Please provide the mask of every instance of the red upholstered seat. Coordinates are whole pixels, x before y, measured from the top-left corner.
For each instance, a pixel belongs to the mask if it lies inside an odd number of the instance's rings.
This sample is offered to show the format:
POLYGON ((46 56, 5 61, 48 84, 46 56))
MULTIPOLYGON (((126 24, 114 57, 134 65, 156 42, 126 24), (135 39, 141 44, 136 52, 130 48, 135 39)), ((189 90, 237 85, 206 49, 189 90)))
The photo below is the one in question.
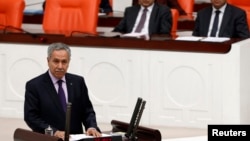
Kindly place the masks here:
POLYGON ((0 29, 2 29, 6 27, 4 26, 9 26, 17 28, 21 28, 22 23, 23 19, 23 13, 25 6, 25 1, 23 0, 1 0, 0 3, 0 29))
POLYGON ((227 0, 228 3, 238 7, 246 11, 247 16, 247 20, 249 29, 250 29, 250 1, 248 0, 227 0))
POLYGON ((45 33, 58 33, 67 35, 71 35, 73 31, 74 32, 78 32, 95 35, 96 34, 97 34, 96 28, 97 30, 98 17, 99 5, 100 1, 98 0, 46 0, 46 8, 44 12, 43 27, 45 33))
POLYGON ((178 0, 179 3, 182 8, 186 13, 186 15, 181 15, 182 18, 193 19, 193 15, 194 5, 194 0, 178 0))

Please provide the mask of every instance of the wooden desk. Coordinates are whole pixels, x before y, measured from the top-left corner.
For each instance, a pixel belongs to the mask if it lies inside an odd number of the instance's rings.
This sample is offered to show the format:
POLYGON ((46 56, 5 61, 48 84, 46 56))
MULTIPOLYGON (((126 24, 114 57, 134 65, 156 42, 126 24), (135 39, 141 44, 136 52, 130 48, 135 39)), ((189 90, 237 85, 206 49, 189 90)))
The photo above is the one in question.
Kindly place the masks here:
POLYGON ((1 42, 22 43, 48 44, 55 42, 63 42, 70 45, 85 46, 94 47, 102 46, 106 48, 124 49, 154 50, 168 51, 189 52, 214 53, 220 53, 224 54, 229 52, 231 48, 231 44, 240 40, 238 39, 233 39, 229 41, 222 43, 209 42, 185 41, 177 41, 170 39, 162 41, 154 40, 146 41, 142 39, 126 38, 117 38, 97 37, 93 37, 89 36, 83 37, 65 37, 64 35, 36 34, 32 35, 28 34, 15 34, 9 33, 11 34, 0 34, 0 38, 1 42))
POLYGON ((14 133, 13 137, 14 141, 63 141, 62 139, 54 136, 50 136, 34 132, 26 129, 18 128, 14 131, 14 133))
MULTIPOLYGON (((17 128, 14 132, 14 137, 13 135, 14 141, 63 141, 63 139, 53 136, 51 136, 35 132, 34 132, 30 130, 19 128, 17 128)), ((77 140, 78 141, 122 141, 122 137, 120 136, 111 136, 107 137, 103 137, 89 138, 77 140)))

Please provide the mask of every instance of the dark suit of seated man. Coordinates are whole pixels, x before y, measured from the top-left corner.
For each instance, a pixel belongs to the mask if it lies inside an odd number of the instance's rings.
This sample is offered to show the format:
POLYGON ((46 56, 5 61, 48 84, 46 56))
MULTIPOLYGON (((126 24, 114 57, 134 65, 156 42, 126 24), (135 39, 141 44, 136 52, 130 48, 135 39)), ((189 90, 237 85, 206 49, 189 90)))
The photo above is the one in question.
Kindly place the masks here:
POLYGON ((227 3, 227 0, 211 0, 211 6, 203 9, 201 10, 197 13, 197 17, 195 22, 195 26, 192 35, 195 36, 203 36, 201 37, 213 36, 211 35, 213 24, 214 18, 216 14, 215 13, 216 10, 220 10, 218 27, 216 32, 215 37, 219 37, 240 38, 248 38, 249 36, 249 28, 247 23, 246 12, 243 10, 227 3))
POLYGON ((149 35, 156 34, 166 34, 170 35, 172 24, 172 17, 171 12, 169 7, 156 3, 155 0, 146 0, 148 1, 143 0, 139 0, 140 4, 141 5, 135 5, 131 7, 127 7, 125 10, 123 19, 120 22, 114 29, 113 31, 116 32, 127 33, 136 32, 136 28, 139 23, 144 8, 148 9, 147 13, 147 17, 144 25, 141 32, 149 35))

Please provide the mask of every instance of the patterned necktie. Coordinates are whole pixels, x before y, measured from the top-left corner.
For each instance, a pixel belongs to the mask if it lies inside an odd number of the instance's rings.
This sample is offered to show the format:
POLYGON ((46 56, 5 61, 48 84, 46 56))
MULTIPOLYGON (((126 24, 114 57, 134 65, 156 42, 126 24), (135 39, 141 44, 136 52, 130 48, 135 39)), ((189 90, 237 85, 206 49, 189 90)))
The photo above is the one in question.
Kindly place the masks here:
POLYGON ((216 15, 215 16, 213 25, 210 36, 213 37, 217 36, 216 35, 216 33, 218 29, 219 17, 220 11, 218 10, 215 11, 216 15))
POLYGON ((60 99, 64 112, 66 112, 66 107, 67 107, 65 95, 64 91, 62 87, 62 84, 63 80, 58 80, 58 87, 59 85, 58 90, 58 95, 60 99))
POLYGON ((146 7, 145 9, 144 7, 143 12, 141 16, 141 20, 140 18, 139 24, 138 24, 136 29, 135 32, 139 32, 137 33, 141 32, 141 31, 144 26, 145 21, 146 19, 147 11, 148 11, 146 7))

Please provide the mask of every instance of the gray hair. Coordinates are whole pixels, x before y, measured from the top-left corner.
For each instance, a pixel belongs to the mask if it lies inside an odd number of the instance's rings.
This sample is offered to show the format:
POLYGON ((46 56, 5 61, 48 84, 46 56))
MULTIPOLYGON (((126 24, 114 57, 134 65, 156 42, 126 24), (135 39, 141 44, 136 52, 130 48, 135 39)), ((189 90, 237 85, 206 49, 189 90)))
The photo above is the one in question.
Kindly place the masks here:
POLYGON ((68 45, 67 45, 63 43, 59 42, 57 43, 53 43, 49 45, 47 52, 47 56, 48 58, 52 56, 50 55, 54 52, 52 51, 59 50, 63 50, 67 51, 67 52, 69 56, 70 59, 71 57, 71 51, 68 45))

